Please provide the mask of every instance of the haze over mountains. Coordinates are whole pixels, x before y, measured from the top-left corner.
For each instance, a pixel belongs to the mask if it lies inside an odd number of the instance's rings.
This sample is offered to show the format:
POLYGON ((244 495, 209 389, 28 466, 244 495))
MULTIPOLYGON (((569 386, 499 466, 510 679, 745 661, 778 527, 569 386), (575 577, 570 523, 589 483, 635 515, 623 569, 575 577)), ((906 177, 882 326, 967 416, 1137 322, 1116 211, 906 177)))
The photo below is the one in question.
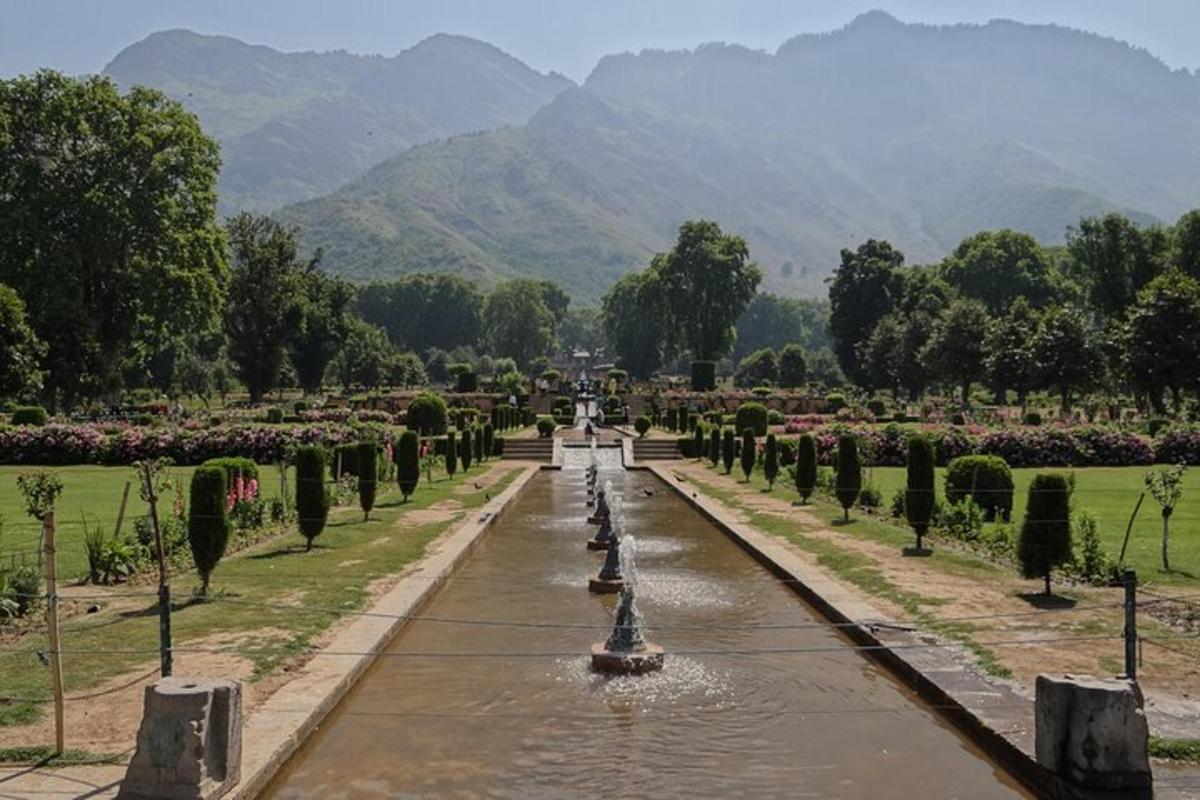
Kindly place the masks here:
POLYGON ((619 276, 670 245, 680 220, 703 215, 746 237, 772 291, 818 294, 841 249, 869 237, 888 238, 914 261, 935 260, 979 228, 1015 227, 1054 244, 1080 216, 1120 209, 1143 221, 1169 221, 1200 203, 1200 76, 1168 69, 1151 55, 1119 42, 1063 28, 1006 22, 946 27, 905 24, 874 11, 829 34, 795 36, 772 54, 731 45, 709 45, 685 52, 650 51, 603 58, 582 86, 534 72, 488 45, 456 37, 435 37, 394 59, 279 53, 222 39, 175 32, 157 35, 125 51, 108 69, 123 82, 149 83, 185 99, 224 146, 223 205, 265 207, 312 196, 280 214, 303 227, 305 243, 325 247, 327 268, 360 280, 418 270, 451 270, 488 282, 516 274, 555 278, 580 300, 595 300, 619 276))

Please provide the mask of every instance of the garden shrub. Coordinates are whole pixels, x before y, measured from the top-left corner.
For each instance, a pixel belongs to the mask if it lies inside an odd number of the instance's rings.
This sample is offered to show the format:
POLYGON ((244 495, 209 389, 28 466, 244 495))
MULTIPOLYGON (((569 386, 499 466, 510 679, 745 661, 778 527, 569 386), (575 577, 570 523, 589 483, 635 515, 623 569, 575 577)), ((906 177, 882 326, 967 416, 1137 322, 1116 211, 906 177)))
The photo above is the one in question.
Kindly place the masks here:
POLYGON ((473 371, 460 371, 456 376, 455 390, 459 393, 473 393, 478 391, 478 375, 473 371))
POLYGON ((259 469, 257 464, 248 458, 232 456, 207 459, 201 466, 210 467, 217 467, 224 470, 228 484, 232 485, 239 474, 246 480, 259 478, 259 469))
POLYGON ((460 459, 464 473, 469 471, 473 457, 473 436, 471 427, 467 427, 461 431, 460 448, 460 459))
POLYGON ((444 452, 445 468, 448 476, 452 479, 457 470, 458 460, 458 445, 454 431, 448 431, 445 438, 444 452))
POLYGON ((825 397, 825 413, 830 414, 835 414, 842 409, 846 407, 847 403, 846 397, 842 394, 838 393, 831 393, 825 397))
POLYGON ((21 406, 13 409, 11 416, 11 424, 21 426, 42 426, 46 425, 49 419, 48 413, 44 407, 38 406, 21 406))
POLYGON ((635 430, 640 438, 644 438, 647 432, 651 429, 652 423, 650 417, 643 414, 637 417, 634 424, 635 430))
POLYGON ((1073 538, 1080 543, 1080 552, 1076 567, 1080 578, 1093 583, 1107 583, 1116 577, 1117 568, 1104 551, 1100 538, 1096 521, 1092 515, 1085 511, 1080 514, 1075 524, 1075 534, 1073 538))
POLYGON ((927 533, 932 520, 932 514, 935 502, 935 458, 932 443, 925 436, 914 436, 909 439, 906 473, 906 486, 903 503, 904 516, 917 537, 917 548, 921 549, 923 537, 927 533))
POLYGON ((1162 418, 1153 418, 1148 420, 1146 426, 1148 435, 1154 437, 1170 425, 1170 421, 1162 418))
POLYGON ((965 415, 961 412, 954 412, 951 416, 950 420, 952 425, 961 426, 966 424, 966 420, 965 415))
POLYGON ((481 429, 481 444, 483 461, 495 455, 495 439, 493 427, 491 423, 485 423, 481 429))
POLYGON ((850 434, 843 434, 838 441, 835 494, 844 511, 844 520, 849 521, 849 510, 858 499, 862 486, 862 466, 859 454, 857 438, 850 434))
POLYGON ((695 458, 695 441, 693 437, 689 436, 681 436, 676 439, 678 449, 682 457, 686 459, 695 458))
POLYGON ((796 461, 796 450, 797 444, 795 440, 789 439, 782 439, 778 441, 779 453, 779 460, 781 468, 786 468, 794 465, 796 461))
POLYGON ((202 467, 196 469, 192 476, 190 487, 188 538, 197 572, 201 580, 199 595, 207 596, 211 575, 225 552, 232 526, 227 514, 226 505, 227 484, 225 471, 220 467, 202 467))
POLYGON ((396 474, 399 489, 405 502, 407 502, 419 483, 420 471, 419 436, 415 431, 406 430, 400 436, 397 442, 395 456, 397 469, 396 474))
POLYGON ((725 428, 722 436, 721 455, 722 462, 725 474, 730 474, 734 463, 736 459, 737 444, 735 431, 731 428, 725 428))
POLYGON ((716 468, 721 459, 721 428, 717 425, 712 425, 709 429, 709 433, 708 442, 706 450, 712 467, 716 468))
POLYGON ((283 422, 283 409, 273 406, 266 409, 266 421, 270 424, 279 424, 283 422))
POLYGON ((362 441, 357 446, 357 484, 360 506, 364 513, 364 522, 369 518, 369 513, 373 509, 377 488, 379 471, 377 459, 378 451, 377 444, 373 441, 362 441))
POLYGON ((293 402, 293 413, 298 416, 302 415, 305 412, 310 410, 310 405, 307 401, 300 400, 293 402))
POLYGON ((1024 414, 1023 421, 1026 426, 1039 426, 1043 424, 1043 419, 1041 414, 1036 411, 1028 411, 1024 414))
POLYGON ((954 504, 966 497, 971 497, 980 508, 989 522, 995 520, 998 514, 1003 521, 1008 521, 1012 509, 1014 484, 1010 467, 1002 457, 984 455, 971 455, 957 458, 951 461, 947 467, 945 478, 947 503, 954 504))
POLYGON ((1178 425, 1161 432, 1155 441, 1154 451, 1156 463, 1200 465, 1200 426, 1190 425, 1178 425))
POLYGON ((698 423, 693 430, 693 447, 694 457, 698 459, 704 458, 707 453, 707 440, 705 427, 702 423, 698 423))
POLYGON ((537 419, 537 429, 540 438, 550 438, 553 434, 557 426, 554 420, 550 417, 543 416, 537 419))
POLYGON ((1017 558, 1024 578, 1044 578, 1046 595, 1051 595, 1051 573, 1054 568, 1068 562, 1072 556, 1070 508, 1070 488, 1067 479, 1059 474, 1038 474, 1030 484, 1025 517, 1017 542, 1017 558))
POLYGON ((939 524, 948 536, 963 542, 973 543, 977 541, 983 529, 984 521, 983 510, 971 499, 967 497, 957 502, 951 503, 939 514, 939 524))
POLYGON ((755 430, 751 427, 744 427, 742 433, 741 454, 741 468, 744 474, 746 481, 748 482, 756 461, 756 445, 755 430))
POLYGON ((764 477, 768 484, 768 491, 773 490, 773 485, 779 473, 779 453, 778 444, 774 433, 769 433, 765 441, 763 461, 763 469, 764 477))
POLYGON ((484 457, 482 431, 481 426, 476 425, 471 429, 472 435, 472 440, 474 463, 478 464, 482 463, 484 457))
POLYGON ((872 484, 866 483, 859 492, 858 505, 865 509, 879 509, 882 505, 882 494, 878 488, 872 484))
POLYGON ((767 419, 769 425, 784 425, 786 422, 786 418, 783 413, 775 409, 768 409, 767 419))
POLYGON ((877 418, 883 417, 886 413, 886 406, 884 400, 877 398, 871 398, 866 404, 867 409, 877 418))
POLYGON ((409 405, 407 411, 406 423, 408 428, 416 431, 422 436, 443 435, 447 430, 448 410, 445 401, 441 396, 430 393, 423 393, 414 398, 409 405))
POLYGON ((802 503, 807 503, 816 487, 818 470, 817 448, 815 439, 811 433, 805 433, 800 436, 797 442, 797 451, 795 475, 795 483, 802 503))
POLYGON ((765 436, 768 428, 768 416, 766 407, 762 403, 748 402, 740 405, 737 411, 735 421, 736 428, 743 431, 748 428, 752 430, 756 436, 765 436))

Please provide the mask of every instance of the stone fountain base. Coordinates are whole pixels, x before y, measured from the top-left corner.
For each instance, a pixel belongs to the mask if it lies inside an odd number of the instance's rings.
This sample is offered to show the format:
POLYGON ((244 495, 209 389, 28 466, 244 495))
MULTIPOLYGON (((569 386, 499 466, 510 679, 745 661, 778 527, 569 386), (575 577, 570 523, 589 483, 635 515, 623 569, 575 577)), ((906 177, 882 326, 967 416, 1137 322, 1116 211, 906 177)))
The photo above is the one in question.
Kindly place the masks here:
POLYGON ((612 540, 598 541, 594 539, 587 540, 587 549, 590 551, 605 551, 609 549, 612 543, 612 540))
POLYGON ((598 672, 617 675, 636 675, 661 670, 664 662, 665 652, 661 646, 647 642, 644 650, 633 652, 620 652, 607 650, 604 641, 592 644, 592 668, 598 672))
POLYGON ((587 518, 587 524, 599 525, 603 523, 604 518, 599 515, 592 515, 587 518))
POLYGON ((601 594, 611 594, 619 592, 624 584, 623 579, 606 579, 598 577, 594 577, 589 580, 589 592, 601 594))
POLYGON ((590 495, 586 501, 586 507, 590 508, 594 508, 595 502, 594 500, 590 495))

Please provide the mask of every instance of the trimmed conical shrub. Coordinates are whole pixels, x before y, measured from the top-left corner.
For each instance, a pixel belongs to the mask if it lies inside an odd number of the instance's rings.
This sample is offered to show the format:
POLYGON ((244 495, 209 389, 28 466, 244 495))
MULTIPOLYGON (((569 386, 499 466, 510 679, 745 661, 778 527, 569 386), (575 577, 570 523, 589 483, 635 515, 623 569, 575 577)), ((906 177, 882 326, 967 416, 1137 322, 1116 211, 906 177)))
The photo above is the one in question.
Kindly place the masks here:
POLYGON ((455 431, 450 431, 446 433, 445 448, 445 468, 448 476, 452 479, 457 470, 458 450, 455 431))
POLYGON ((484 424, 482 431, 482 444, 483 460, 486 460, 494 454, 495 441, 494 432, 494 428, 492 424, 484 424))
POLYGON ((839 438, 837 458, 836 491, 836 496, 844 511, 844 520, 849 521, 849 510, 857 500, 860 494, 862 486, 862 467, 858 449, 858 443, 855 436, 847 434, 839 438))
POLYGON ((1038 474, 1030 484, 1025 516, 1017 541, 1017 558, 1023 576, 1027 578, 1044 577, 1046 595, 1051 595, 1051 573, 1054 568, 1069 561, 1072 556, 1070 513, 1070 488, 1067 479, 1062 474, 1038 474))
POLYGON ((714 469, 720 463, 721 455, 721 431, 718 425, 713 425, 711 429, 709 440, 709 458, 714 469))
POLYGON ((472 433, 473 437, 473 444, 474 462, 478 464, 484 460, 484 454, 482 428, 479 426, 474 426, 472 433))
POLYGON ((375 443, 370 441, 359 442, 357 447, 358 491, 360 506, 364 514, 364 521, 368 519, 375 502, 378 479, 377 450, 375 443))
POLYGON ((693 432, 694 448, 695 457, 698 459, 704 459, 706 455, 706 443, 707 441, 703 424, 697 424, 693 432))
POLYGON ((932 442, 925 436, 916 435, 909 439, 908 446, 904 508, 907 522, 916 534, 918 550, 922 548, 923 536, 928 532, 935 504, 935 455, 932 442))
POLYGON ((815 438, 809 432, 801 435, 797 443, 797 451, 795 471, 795 484, 802 503, 807 503, 815 490, 818 474, 818 458, 815 438))
POLYGON ((207 596, 211 574, 224 555, 232 527, 226 508, 227 483, 224 469, 217 467, 202 467, 196 469, 191 478, 188 530, 188 539, 194 562, 201 581, 199 592, 202 596, 207 596))
POLYGON ((764 449, 764 462, 763 467, 764 477, 768 484, 768 491, 773 490, 773 485, 779 473, 779 455, 778 444, 774 433, 769 433, 767 436, 764 449))
POLYGON ((415 431, 409 430, 401 434, 397 443, 395 456, 397 480, 404 501, 407 502, 409 498, 414 492, 419 482, 420 475, 419 438, 415 431))
POLYGON ((743 430, 742 436, 741 453, 741 468, 748 483, 751 474, 752 474, 756 459, 756 443, 754 430, 748 427, 743 430))
POLYGON ((473 448, 473 439, 470 427, 464 427, 461 432, 460 457, 464 473, 469 471, 472 462, 473 448))
POLYGON ((722 439, 721 456, 725 474, 730 474, 736 459, 737 452, 736 436, 735 431, 731 428, 726 428, 723 433, 722 439))
POLYGON ((296 476, 296 502, 299 530, 306 540, 306 549, 311 550, 313 540, 321 533, 326 525, 330 503, 325 483, 326 457, 324 450, 316 446, 300 446, 295 454, 296 476))

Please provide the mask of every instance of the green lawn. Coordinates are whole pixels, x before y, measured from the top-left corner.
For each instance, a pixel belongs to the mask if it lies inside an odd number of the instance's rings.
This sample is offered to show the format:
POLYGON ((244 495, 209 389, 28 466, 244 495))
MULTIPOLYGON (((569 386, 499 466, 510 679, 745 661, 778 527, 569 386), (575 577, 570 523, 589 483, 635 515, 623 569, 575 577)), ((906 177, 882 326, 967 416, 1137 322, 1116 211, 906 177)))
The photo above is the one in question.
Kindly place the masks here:
MULTIPOLYGON (((1177 585, 1195 585, 1200 576, 1200 469, 1192 469, 1186 475, 1183 496, 1172 517, 1170 549, 1172 572, 1161 571, 1161 519, 1159 507, 1148 494, 1138 511, 1126 555, 1126 563, 1138 572, 1141 581, 1177 585)), ((1127 525, 1143 488, 1143 477, 1148 467, 1089 467, 1073 469, 1013 469, 1015 492, 1012 521, 1019 524, 1024 512, 1029 484, 1036 474, 1049 471, 1074 473, 1076 482, 1073 504, 1074 513, 1086 511, 1096 519, 1105 550, 1114 560, 1119 553, 1127 525)), ((897 467, 880 467, 869 470, 865 477, 880 490, 885 510, 890 507, 892 497, 905 483, 905 469, 897 467)), ((938 497, 944 486, 944 469, 938 469, 938 497)))
MULTIPOLYGON (((55 516, 59 574, 68 581, 87 576, 87 561, 82 538, 82 514, 86 514, 90 525, 100 524, 110 534, 114 530, 125 482, 132 480, 123 528, 123 533, 132 534, 134 518, 148 513, 147 504, 141 500, 134 470, 130 467, 84 466, 44 467, 58 476, 65 487, 56 504, 55 516)), ((37 548, 41 525, 26 514, 23 497, 16 484, 18 474, 44 468, 25 466, 0 466, 0 558, 15 551, 35 560, 38 556, 27 551, 37 548)), ((279 494, 279 474, 276 465, 260 466, 261 495, 266 499, 279 494)), ((173 480, 181 482, 186 500, 188 486, 194 467, 172 467, 169 472, 173 480)), ((160 512, 169 512, 175 494, 170 491, 161 501, 160 512)))
MULTIPOLYGON (((206 646, 232 647, 254 662, 256 675, 268 674, 288 658, 307 649, 317 635, 339 618, 335 613, 305 609, 360 609, 367 603, 371 581, 397 573, 424 553, 426 545, 470 511, 498 494, 521 470, 513 466, 490 489, 459 494, 454 491, 495 464, 491 462, 448 480, 438 471, 432 486, 423 479, 409 503, 402 503, 399 492, 390 486, 380 493, 368 523, 356 506, 337 509, 311 552, 304 552, 302 538, 293 531, 225 559, 213 573, 211 602, 198 602, 189 595, 198 582, 193 573, 172 578, 176 606, 172 618, 175 645, 185 651, 189 642, 206 641, 206 646), (405 525, 404 516, 450 498, 462 507, 441 521, 405 525)), ((112 590, 152 595, 130 599, 91 615, 74 617, 63 624, 64 676, 68 698, 82 694, 110 678, 136 669, 149 671, 157 664, 158 624, 152 584, 112 590)), ((48 673, 39 663, 35 650, 45 646, 43 637, 33 632, 16 649, 0 651, 0 697, 45 698, 50 691, 48 673)), ((71 503, 71 485, 78 483, 76 498, 108 503, 109 493, 96 488, 99 483, 119 492, 128 469, 81 467, 60 470, 67 486, 62 503, 71 503)), ((0 704, 0 725, 20 724, 37 718, 43 706, 32 703, 0 704)), ((182 671, 187 671, 187 652, 176 656, 182 671)))

